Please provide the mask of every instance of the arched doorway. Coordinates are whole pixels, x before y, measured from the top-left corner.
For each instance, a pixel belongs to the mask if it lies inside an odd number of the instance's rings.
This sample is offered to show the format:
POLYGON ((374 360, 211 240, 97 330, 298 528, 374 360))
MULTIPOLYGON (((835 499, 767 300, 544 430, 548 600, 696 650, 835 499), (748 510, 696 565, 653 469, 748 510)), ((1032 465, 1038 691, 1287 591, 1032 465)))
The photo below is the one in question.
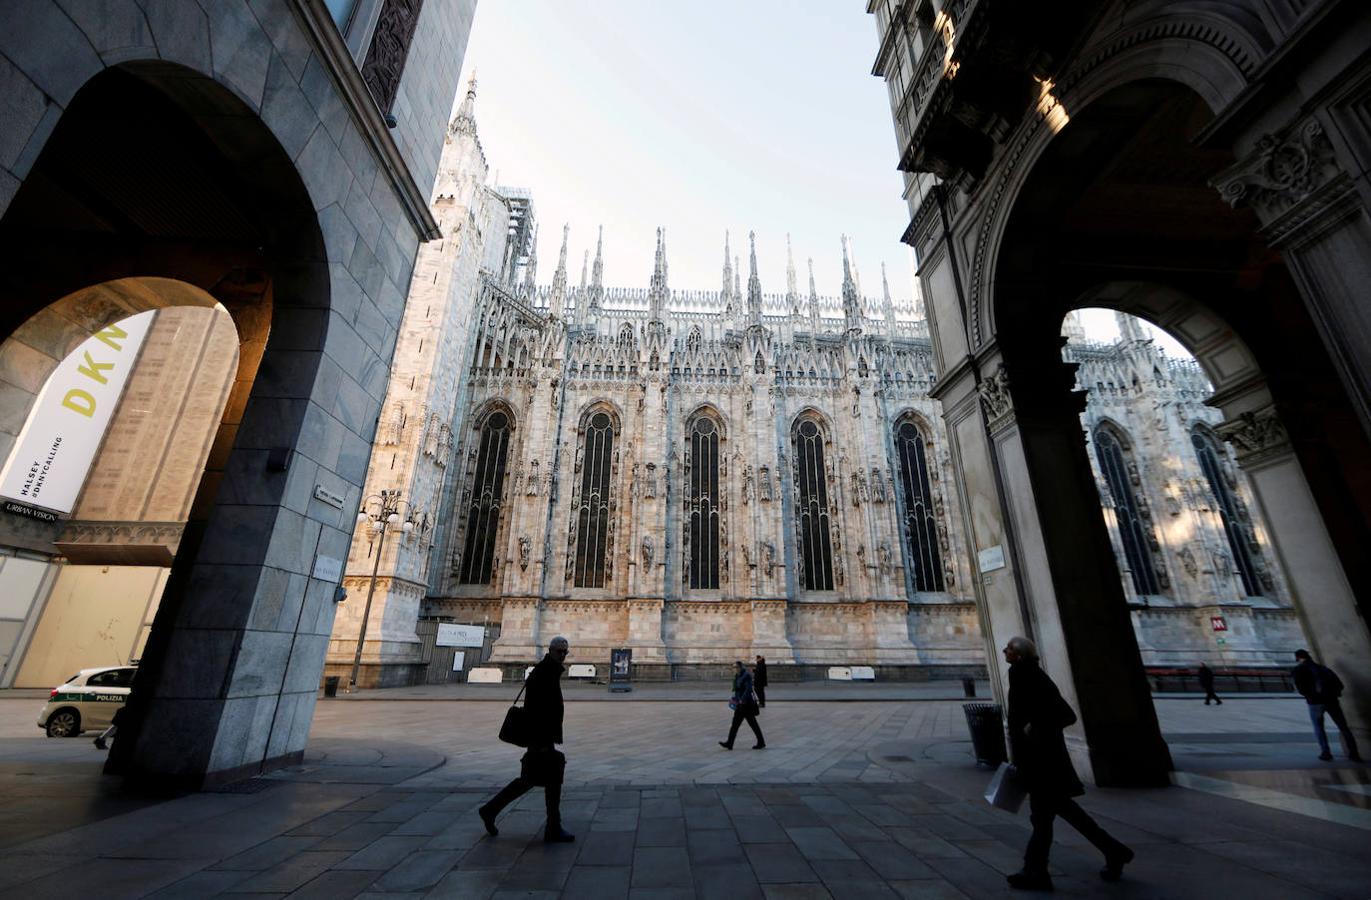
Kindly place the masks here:
POLYGON ((1192 351, 1215 385, 1214 403, 1228 420, 1219 430, 1236 446, 1259 494, 1280 493, 1280 503, 1263 504, 1278 544, 1289 540, 1286 564, 1315 649, 1342 671, 1367 671, 1368 639, 1354 598, 1366 572, 1357 547, 1364 546, 1371 498, 1363 483, 1367 441, 1327 352, 1280 254, 1268 247, 1251 212, 1231 209, 1209 182, 1233 162, 1227 151, 1198 140, 1214 117, 1206 97, 1177 81, 1158 78, 1128 80, 1115 74, 1063 96, 1055 134, 1044 128, 1015 175, 998 231, 989 241, 981 318, 973 325, 986 339, 981 390, 993 442, 1006 462, 1003 493, 1016 523, 1022 592, 1021 625, 1052 651, 1044 661, 1059 679, 1071 683, 1082 714, 1083 743, 1076 745, 1102 783, 1160 783, 1170 762, 1151 705, 1110 539, 1103 523, 1079 425, 1080 399, 1072 396, 1073 372, 1060 361, 1059 323, 1069 310, 1093 304, 1132 313, 1165 326, 1192 351), (1329 591, 1328 577, 1345 586, 1329 591))
POLYGON ((110 757, 110 770, 193 786, 252 774, 299 758, 306 739, 353 519, 365 467, 394 333, 377 311, 378 294, 397 277, 370 257, 377 281, 361 286, 347 268, 357 257, 336 226, 328 243, 322 224, 341 214, 335 192, 351 183, 352 173, 299 155, 304 138, 279 119, 269 129, 257 106, 205 74, 165 62, 131 62, 95 74, 72 98, 0 220, 0 238, 15 261, 0 277, 0 334, 13 346, 42 347, 50 359, 133 311, 183 303, 224 307, 238 332, 238 362, 146 647, 122 732, 110 757))

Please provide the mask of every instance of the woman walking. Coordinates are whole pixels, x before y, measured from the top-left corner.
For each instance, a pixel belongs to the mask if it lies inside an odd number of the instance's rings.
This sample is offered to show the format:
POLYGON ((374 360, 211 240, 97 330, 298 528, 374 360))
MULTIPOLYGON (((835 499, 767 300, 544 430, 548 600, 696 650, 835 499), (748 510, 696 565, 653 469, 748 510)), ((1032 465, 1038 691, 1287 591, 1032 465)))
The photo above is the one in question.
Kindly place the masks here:
POLYGON ((762 749, 766 746, 764 738, 756 719, 759 709, 753 685, 753 678, 740 659, 735 664, 735 672, 732 697, 730 704, 734 711, 732 722, 727 740, 718 744, 725 749, 732 750, 736 736, 741 724, 745 720, 755 735, 757 742, 752 749, 762 749))

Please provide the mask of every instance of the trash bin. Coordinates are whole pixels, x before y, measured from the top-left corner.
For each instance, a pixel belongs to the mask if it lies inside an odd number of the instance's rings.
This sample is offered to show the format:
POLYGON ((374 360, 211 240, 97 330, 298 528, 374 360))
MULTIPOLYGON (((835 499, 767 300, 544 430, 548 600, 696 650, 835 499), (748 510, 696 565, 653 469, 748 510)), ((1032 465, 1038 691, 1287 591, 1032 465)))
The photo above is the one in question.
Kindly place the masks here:
POLYGON ((327 676, 324 680, 324 694, 325 698, 336 698, 340 681, 340 676, 327 676))
POLYGON ((997 704, 964 704, 963 708, 971 735, 977 765, 995 769, 1001 763, 1007 761, 1007 756, 1002 718, 1002 708, 997 704))

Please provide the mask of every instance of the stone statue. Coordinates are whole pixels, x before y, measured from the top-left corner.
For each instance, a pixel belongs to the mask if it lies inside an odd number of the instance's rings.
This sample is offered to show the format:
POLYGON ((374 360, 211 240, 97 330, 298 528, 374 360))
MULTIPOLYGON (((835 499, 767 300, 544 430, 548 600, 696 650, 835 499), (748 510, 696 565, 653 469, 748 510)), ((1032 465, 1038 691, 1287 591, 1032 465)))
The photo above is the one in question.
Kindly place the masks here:
POLYGON ((640 547, 640 552, 644 568, 649 570, 652 565, 655 551, 654 544, 650 536, 645 536, 642 540, 640 547))
POLYGON ((891 549, 888 543, 882 542, 877 549, 878 566, 880 572, 883 577, 888 577, 891 572, 892 567, 891 562, 891 549))
POLYGON ((881 469, 874 467, 871 470, 871 492, 872 500, 877 503, 886 503, 885 481, 881 469))
POLYGON ((530 464, 530 469, 526 486, 526 496, 533 497, 538 495, 539 483, 540 477, 539 470, 540 462, 535 458, 530 464))
POLYGON ((743 481, 741 498, 744 505, 748 504, 752 501, 754 486, 752 469, 749 465, 744 467, 743 474, 743 481))
POLYGON ((518 541, 519 553, 519 558, 521 570, 526 570, 528 566, 529 562, 531 547, 530 539, 525 535, 519 537, 518 541))
POLYGON ((771 542, 767 541, 762 544, 765 559, 764 568, 765 574, 768 579, 772 577, 775 561, 775 547, 771 542))
POLYGON ((740 545, 740 550, 742 554, 744 567, 753 568, 754 564, 751 557, 751 553, 748 544, 745 543, 740 545))
POLYGON ((644 496, 648 498, 655 498, 657 494, 657 467, 655 463, 647 463, 645 468, 644 489, 644 496))
POLYGON ((773 498, 773 486, 770 469, 764 466, 759 469, 759 476, 760 498, 763 501, 771 501, 773 498))

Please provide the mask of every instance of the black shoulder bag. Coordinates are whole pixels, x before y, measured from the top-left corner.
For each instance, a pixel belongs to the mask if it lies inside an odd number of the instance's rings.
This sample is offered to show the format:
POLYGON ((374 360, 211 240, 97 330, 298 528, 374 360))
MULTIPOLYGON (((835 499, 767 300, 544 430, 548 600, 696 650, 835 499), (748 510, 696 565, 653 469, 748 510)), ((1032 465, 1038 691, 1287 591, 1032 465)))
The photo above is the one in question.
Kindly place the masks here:
POLYGON ((507 711, 499 733, 499 740, 520 747, 529 747, 529 731, 530 725, 527 709, 518 705, 520 699, 523 695, 528 683, 527 678, 513 704, 507 711))

